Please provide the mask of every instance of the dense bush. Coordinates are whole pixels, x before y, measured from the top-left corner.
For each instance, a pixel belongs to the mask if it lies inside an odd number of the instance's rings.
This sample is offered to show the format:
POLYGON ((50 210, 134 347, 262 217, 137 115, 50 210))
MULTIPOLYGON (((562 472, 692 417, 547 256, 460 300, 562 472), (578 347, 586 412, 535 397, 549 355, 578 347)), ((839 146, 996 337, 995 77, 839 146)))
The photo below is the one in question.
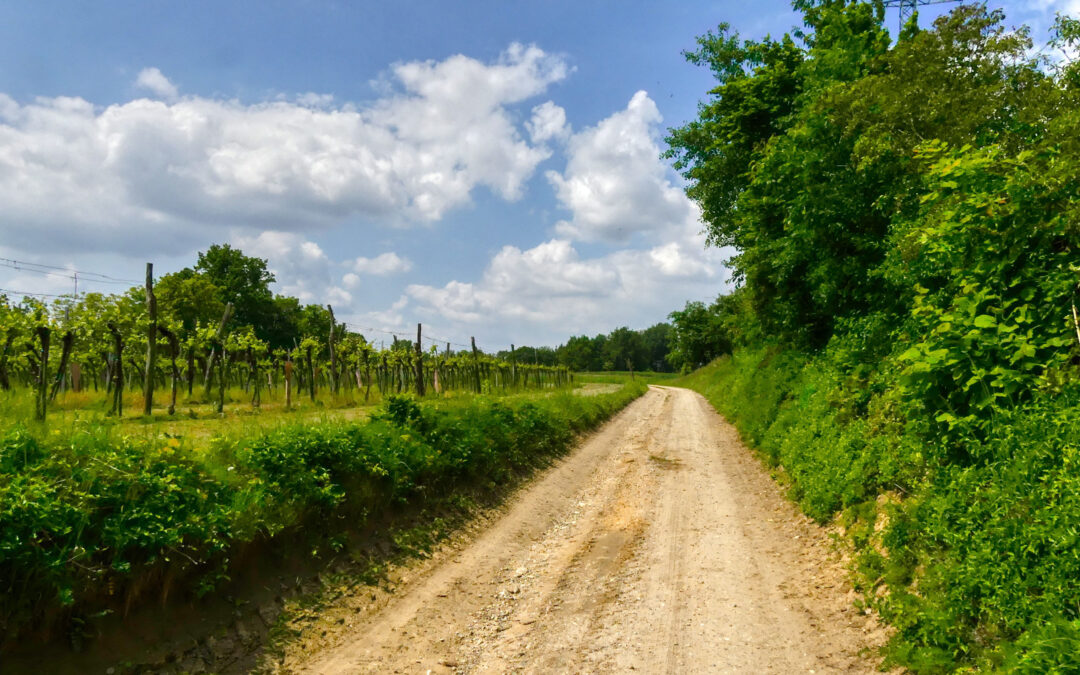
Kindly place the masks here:
POLYGON ((837 518, 856 546, 858 577, 868 602, 897 629, 888 654, 893 662, 923 673, 980 667, 1047 672, 1080 672, 1080 541, 1080 472, 1075 463, 1080 417, 1080 316, 1076 307, 1080 286, 1080 60, 1080 21, 1059 15, 1049 45, 1064 49, 1060 59, 1041 59, 1029 28, 1008 26, 1002 11, 967 2, 923 30, 914 18, 896 35, 888 34, 883 3, 852 0, 794 0, 805 26, 785 38, 744 41, 726 25, 702 37, 688 59, 711 68, 717 80, 693 121, 669 133, 670 154, 689 181, 688 194, 701 205, 710 242, 735 248, 732 264, 739 291, 715 305, 736 315, 673 313, 675 336, 725 338, 735 353, 687 380, 705 393, 790 480, 792 495, 812 517, 824 522, 837 518))
POLYGON ((646 390, 640 382, 601 396, 558 395, 502 399, 474 397, 438 402, 418 402, 410 398, 393 398, 369 421, 290 425, 262 436, 236 440, 216 439, 200 449, 174 437, 141 442, 89 427, 64 436, 35 434, 23 428, 8 429, 0 440, 0 632, 12 640, 21 630, 66 616, 84 616, 128 605, 151 591, 167 592, 168 583, 177 583, 180 590, 200 595, 225 580, 230 557, 246 544, 282 536, 318 519, 320 536, 363 525, 367 518, 391 515, 398 504, 422 504, 425 499, 467 486, 491 489, 571 446, 575 434, 594 427, 646 390))
POLYGON ((857 550, 857 578, 869 601, 897 630, 889 651, 891 660, 920 672, 949 670, 965 664, 1039 672, 1070 672, 1080 667, 1080 494, 1080 387, 1039 395, 1027 404, 1000 411, 985 426, 985 440, 968 439, 962 444, 971 461, 958 462, 949 451, 949 437, 932 420, 904 418, 897 387, 875 394, 864 412, 860 411, 861 388, 855 388, 825 355, 812 358, 763 348, 740 350, 683 380, 704 394, 772 464, 782 466, 790 482, 792 495, 808 514, 825 523, 837 516, 857 550))

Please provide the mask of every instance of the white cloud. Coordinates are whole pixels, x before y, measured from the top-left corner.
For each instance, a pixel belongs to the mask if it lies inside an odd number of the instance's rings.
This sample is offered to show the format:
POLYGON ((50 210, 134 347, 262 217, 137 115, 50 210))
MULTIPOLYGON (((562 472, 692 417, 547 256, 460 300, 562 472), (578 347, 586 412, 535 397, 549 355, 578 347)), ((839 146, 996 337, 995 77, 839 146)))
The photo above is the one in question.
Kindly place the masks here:
POLYGON ((669 168, 659 160, 661 150, 656 141, 656 128, 662 119, 655 104, 643 90, 633 96, 625 110, 616 113, 592 127, 575 134, 568 143, 568 162, 563 174, 551 170, 546 174, 563 206, 571 211, 572 217, 555 225, 558 235, 574 240, 625 243, 640 233, 662 240, 673 228, 680 229, 697 220, 698 211, 681 189, 671 182, 669 168))
POLYGON ((515 330, 520 339, 553 342, 565 339, 570 333, 606 332, 618 325, 642 325, 663 319, 669 311, 680 308, 688 298, 710 298, 724 289, 728 277, 722 263, 731 252, 707 249, 697 237, 691 237, 647 249, 618 251, 595 258, 583 258, 568 240, 554 239, 527 250, 507 246, 494 256, 479 282, 452 281, 443 286, 409 285, 405 293, 418 304, 417 313, 451 322, 463 331, 479 325, 490 331, 502 324, 508 341, 515 330))
MULTIPOLYGON (((329 304, 348 308, 353 302, 353 296, 347 289, 338 285, 331 272, 336 267, 319 245, 294 233, 275 231, 265 231, 256 236, 238 236, 233 238, 233 243, 247 255, 267 259, 268 269, 275 275, 278 292, 298 298, 301 302, 309 304, 329 304)), ((346 286, 349 281, 343 280, 346 286)))
POLYGON ((1052 12, 1075 16, 1080 16, 1080 0, 1033 0, 1034 9, 1038 12, 1048 14, 1052 12))
POLYGON ((379 311, 369 311, 356 314, 346 315, 351 329, 356 330, 362 334, 369 340, 376 342, 387 340, 391 332, 402 333, 416 328, 406 324, 404 312, 410 301, 408 296, 402 295, 389 308, 379 311))
POLYGON ((138 75, 135 84, 136 86, 147 90, 162 98, 169 100, 177 99, 179 93, 177 88, 156 66, 142 69, 138 75))
MULTIPOLYGON (((141 99, 101 108, 79 98, 45 98, 21 104, 0 93, 0 239, 25 251, 58 246, 83 251, 110 250, 147 254, 188 249, 211 239, 225 227, 301 232, 358 217, 393 224, 438 220, 449 210, 468 204, 475 189, 485 187, 507 201, 520 198, 525 182, 551 151, 528 143, 521 135, 509 106, 537 95, 569 73, 564 61, 535 47, 514 45, 490 64, 459 55, 440 61, 400 63, 390 69, 397 88, 362 109, 350 104, 333 105, 330 97, 306 93, 297 100, 251 104, 192 96, 172 101, 141 99)), ((146 69, 138 83, 169 99, 176 90, 158 70, 146 69)))
MULTIPOLYGON (((638 92, 623 110, 568 138, 566 171, 546 174, 560 201, 573 215, 555 226, 558 237, 527 250, 507 245, 492 258, 481 278, 475 282, 451 281, 443 286, 411 285, 405 288, 417 314, 450 322, 462 332, 481 327, 503 326, 496 339, 556 343, 572 333, 604 333, 622 324, 641 327, 660 320, 690 299, 710 299, 728 287, 729 275, 723 264, 732 251, 706 248, 697 206, 674 184, 671 169, 661 161, 655 130, 661 119, 656 106, 644 92, 638 92), (572 240, 624 245, 599 256, 583 257, 572 240)), ((530 129, 534 139, 549 138, 542 130, 560 128, 558 122, 547 125, 541 120, 558 120, 559 114, 536 107, 530 129)))
POLYGON ((534 143, 542 143, 552 139, 559 140, 564 140, 571 134, 571 127, 567 122, 565 110, 551 101, 547 101, 533 108, 531 120, 525 124, 534 143))
POLYGON ((359 257, 352 262, 351 267, 355 273, 382 276, 411 271, 413 265, 411 261, 392 252, 387 252, 373 258, 359 257))

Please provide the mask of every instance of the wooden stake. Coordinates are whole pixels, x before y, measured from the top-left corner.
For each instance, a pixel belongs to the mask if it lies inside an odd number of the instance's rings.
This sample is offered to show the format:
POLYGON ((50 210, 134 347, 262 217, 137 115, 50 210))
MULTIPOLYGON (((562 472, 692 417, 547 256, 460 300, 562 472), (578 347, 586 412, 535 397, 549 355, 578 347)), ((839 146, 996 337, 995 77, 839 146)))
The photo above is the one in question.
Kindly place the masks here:
POLYGON ((48 364, 50 340, 50 329, 46 326, 40 326, 35 329, 40 342, 41 352, 35 401, 35 418, 40 421, 44 421, 46 416, 46 410, 48 399, 48 364))
POLYGON ((147 346, 144 381, 144 416, 150 416, 152 412, 152 405, 154 385, 154 370, 156 363, 157 339, 157 308, 156 297, 153 291, 153 264, 147 261, 146 266, 145 290, 146 302, 148 307, 149 321, 147 332, 147 346))
POLYGON ((415 345, 415 353, 416 357, 415 370, 415 387, 417 395, 422 398, 425 394, 425 387, 423 365, 422 338, 422 325, 418 322, 417 329, 417 337, 415 345))
POLYGON ((290 409, 291 407, 293 372, 293 364, 290 357, 284 364, 284 382, 286 398, 286 409, 290 409))
POLYGON ((158 329, 167 340, 169 345, 171 368, 171 374, 170 401, 168 409, 168 415, 174 415, 177 396, 177 391, 179 376, 179 371, 176 362, 177 357, 179 353, 179 343, 176 335, 171 330, 161 325, 158 329))
POLYGON ((11 388, 7 364, 9 353, 14 340, 16 336, 16 332, 13 328, 9 328, 3 347, 0 351, 0 389, 7 391, 11 388))
POLYGON ((1074 302, 1072 305, 1072 312, 1074 324, 1075 329, 1077 334, 1078 342, 1080 342, 1080 316, 1078 316, 1077 308, 1074 302))
POLYGON ((74 332, 69 330, 65 334, 62 339, 62 348, 61 359, 49 398, 50 402, 54 401, 56 396, 64 381, 69 360, 72 349, 74 336, 74 332))
POLYGON ((117 328, 114 322, 109 321, 106 325, 113 337, 116 355, 116 359, 114 363, 112 377, 110 378, 113 388, 113 401, 111 413, 118 417, 122 417, 123 399, 122 401, 124 380, 123 375, 123 363, 122 358, 124 345, 122 335, 117 328))
POLYGON ((475 390, 478 394, 482 392, 480 369, 478 351, 476 346, 475 337, 470 337, 471 342, 473 357, 474 358, 475 390))
POLYGON ((335 339, 335 318, 332 306, 328 304, 327 308, 329 312, 331 321, 329 336, 330 379, 330 386, 332 395, 336 395, 338 391, 337 363, 336 354, 334 343, 335 339))

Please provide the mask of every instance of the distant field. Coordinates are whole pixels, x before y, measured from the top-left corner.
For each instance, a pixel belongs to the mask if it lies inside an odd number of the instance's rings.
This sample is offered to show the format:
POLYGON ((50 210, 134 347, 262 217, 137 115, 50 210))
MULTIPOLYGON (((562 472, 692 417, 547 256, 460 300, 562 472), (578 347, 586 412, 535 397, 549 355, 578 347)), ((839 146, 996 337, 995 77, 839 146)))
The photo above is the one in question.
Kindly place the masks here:
MULTIPOLYGON (((604 372, 582 372, 574 374, 575 382, 585 384, 589 383, 606 384, 623 384, 631 380, 631 373, 627 371, 606 371, 604 372)), ((633 379, 641 380, 648 384, 653 383, 661 383, 675 379, 680 375, 676 373, 662 373, 650 371, 632 372, 633 379)))

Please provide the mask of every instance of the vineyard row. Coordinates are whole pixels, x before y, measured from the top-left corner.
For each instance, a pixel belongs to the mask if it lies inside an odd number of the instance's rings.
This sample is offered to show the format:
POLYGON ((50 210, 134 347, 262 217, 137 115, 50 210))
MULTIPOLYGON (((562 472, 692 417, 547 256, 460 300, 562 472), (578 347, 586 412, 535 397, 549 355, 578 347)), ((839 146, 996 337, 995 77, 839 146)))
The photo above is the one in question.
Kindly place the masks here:
POLYGON ((374 387, 380 396, 408 392, 422 396, 453 391, 504 393, 525 389, 555 389, 572 385, 573 375, 567 368, 517 363, 512 346, 510 360, 498 359, 479 351, 473 338, 470 353, 422 349, 422 328, 418 323, 416 343, 396 340, 390 349, 378 349, 334 320, 333 309, 327 306, 330 318, 328 335, 306 335, 290 349, 272 349, 247 326, 229 330, 235 307, 228 303, 217 326, 196 325, 187 330, 169 317, 159 317, 152 283, 152 265, 148 263, 144 306, 118 311, 85 312, 76 323, 68 313, 50 312, 41 304, 26 300, 22 306, 11 306, 0 296, 4 321, 0 338, 0 388, 7 390, 18 384, 34 390, 36 418, 42 419, 60 391, 104 390, 109 400, 109 414, 123 415, 123 392, 135 389, 143 391, 144 414, 150 415, 156 390, 167 390, 169 415, 175 413, 178 389, 186 388, 189 401, 201 386, 204 401, 215 400, 217 413, 223 412, 226 388, 242 388, 257 409, 264 395, 284 396, 286 407, 290 407, 295 396, 308 396, 314 403, 321 392, 362 394, 367 403, 374 387))

